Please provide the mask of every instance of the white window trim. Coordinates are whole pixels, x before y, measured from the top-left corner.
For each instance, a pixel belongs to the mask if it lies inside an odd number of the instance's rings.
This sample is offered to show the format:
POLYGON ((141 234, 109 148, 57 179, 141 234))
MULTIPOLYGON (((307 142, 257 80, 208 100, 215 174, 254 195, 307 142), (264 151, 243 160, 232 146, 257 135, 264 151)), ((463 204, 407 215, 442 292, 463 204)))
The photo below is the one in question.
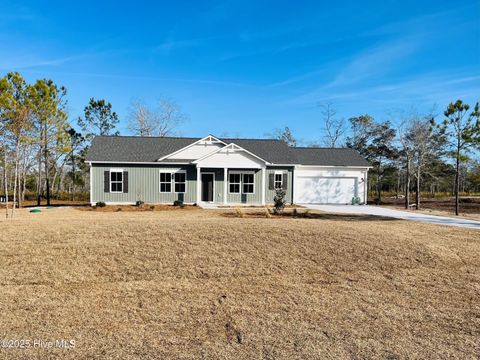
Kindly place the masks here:
POLYGON ((255 173, 253 172, 243 172, 242 175, 242 190, 241 188, 242 194, 251 195, 255 194, 255 173), (244 175, 252 175, 253 177, 253 182, 251 183, 245 183, 249 185, 253 185, 253 191, 251 192, 244 192, 244 188, 243 185, 245 185, 244 179, 244 175))
MULTIPOLYGON (((251 195, 255 194, 256 187, 255 182, 255 171, 249 171, 251 170, 244 171, 238 170, 228 171, 228 183, 227 183, 229 194, 240 194, 251 195), (230 174, 240 174, 240 192, 230 192, 230 174), (253 183, 247 183, 249 184, 253 184, 253 192, 249 193, 244 193, 243 190, 243 183, 244 185, 243 176, 245 174, 249 174, 253 175, 253 183)), ((236 184, 238 183, 233 183, 236 184)))
POLYGON ((159 173, 159 192, 162 194, 167 194, 172 193, 173 177, 173 172, 171 171, 164 171, 160 170, 159 173), (171 179, 170 180, 170 191, 161 191, 161 184, 168 184, 168 182, 162 182, 161 179, 161 173, 170 174, 171 179))
POLYGON ((164 194, 174 193, 175 194, 186 194, 187 192, 187 171, 182 169, 183 170, 159 170, 159 193, 164 194), (176 192, 175 189, 175 180, 174 174, 177 173, 184 173, 185 175, 185 191, 183 192, 176 192), (160 181, 161 173, 169 173, 171 177, 170 183, 171 187, 169 192, 167 191, 161 191, 161 183, 168 184, 168 182, 162 182, 160 181))
MULTIPOLYGON (((124 191, 124 173, 123 175, 124 170, 123 169, 115 168, 110 168, 109 171, 109 179, 110 189, 110 193, 123 193, 124 191), (122 186, 122 191, 113 191, 112 188, 112 182, 111 173, 114 172, 118 173, 118 172, 122 173, 122 182, 121 180, 122 186)), ((113 181, 116 183, 120 183, 120 181, 113 181)))
POLYGON ((228 180, 227 184, 228 188, 228 194, 241 194, 242 192, 242 172, 238 171, 229 171, 228 174, 228 180), (236 174, 240 175, 240 179, 238 183, 237 182, 231 183, 234 184, 238 184, 239 186, 239 192, 231 192, 230 189, 230 183, 231 185, 230 178, 230 174, 236 174))
POLYGON ((186 170, 180 170, 172 172, 172 189, 174 193, 179 194, 186 194, 187 192, 187 174, 186 170), (185 182, 184 180, 185 187, 185 191, 183 192, 176 192, 175 189, 175 173, 184 173, 185 175, 185 182))
POLYGON ((279 188, 283 188, 283 181, 284 173, 281 171, 275 171, 274 174, 274 185, 273 183, 274 190, 278 189, 275 185, 275 184, 277 181, 275 180, 276 176, 277 175, 281 175, 281 181, 280 179, 281 185, 279 188))

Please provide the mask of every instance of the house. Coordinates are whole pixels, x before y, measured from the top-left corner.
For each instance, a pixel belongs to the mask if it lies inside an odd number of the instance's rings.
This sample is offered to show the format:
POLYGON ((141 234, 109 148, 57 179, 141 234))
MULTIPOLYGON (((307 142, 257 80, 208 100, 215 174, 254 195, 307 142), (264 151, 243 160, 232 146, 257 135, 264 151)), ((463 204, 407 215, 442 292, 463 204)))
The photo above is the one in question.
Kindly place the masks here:
POLYGON ((176 199, 188 203, 211 202, 219 204, 272 204, 276 188, 281 187, 287 191, 286 200, 290 203, 351 204, 353 198, 364 204, 367 197, 367 174, 370 164, 353 149, 289 147, 284 141, 267 139, 224 139, 209 135, 203 138, 169 137, 101 136, 94 138, 86 160, 90 167, 90 201, 92 205, 101 201, 107 204, 133 204, 140 200, 147 203, 173 203, 176 199))

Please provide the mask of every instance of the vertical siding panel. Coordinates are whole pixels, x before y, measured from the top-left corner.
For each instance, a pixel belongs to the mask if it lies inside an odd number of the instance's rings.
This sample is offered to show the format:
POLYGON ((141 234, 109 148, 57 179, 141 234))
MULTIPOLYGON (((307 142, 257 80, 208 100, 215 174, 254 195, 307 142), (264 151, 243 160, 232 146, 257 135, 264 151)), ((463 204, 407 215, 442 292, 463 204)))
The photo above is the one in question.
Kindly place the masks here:
MULTIPOLYGON (((254 194, 229 194, 228 191, 229 190, 227 187, 227 198, 229 203, 236 204, 244 203, 245 204, 261 204, 262 198, 261 194, 262 186, 262 179, 261 170, 255 169, 254 172, 254 178, 255 190, 254 194)), ((232 169, 232 171, 242 171, 242 170, 247 172, 253 169, 232 169)), ((225 185, 228 186, 228 184, 225 185)))
POLYGON ((92 202, 104 201, 102 202, 135 203, 138 199, 148 203, 171 203, 175 200, 181 199, 182 195, 174 193, 160 193, 159 188, 159 174, 161 169, 179 169, 186 170, 186 191, 183 201, 187 203, 194 203, 196 200, 196 171, 194 166, 174 166, 144 165, 140 166, 132 165, 125 166, 121 164, 92 164, 92 175, 93 179, 92 186, 92 202), (129 172, 129 193, 105 193, 103 190, 103 171, 108 171, 112 168, 119 168, 129 172))
MULTIPOLYGON (((288 175, 287 180, 288 181, 287 188, 286 201, 289 203, 293 202, 292 201, 293 187, 294 186, 293 181, 293 168, 283 167, 277 167, 273 168, 271 167, 266 169, 266 178, 268 179, 269 175, 275 173, 275 171, 278 171, 283 172, 288 171, 288 175)), ((269 190, 268 187, 268 181, 265 185, 266 197, 266 201, 267 205, 273 203, 273 199, 275 195, 275 190, 269 190)))
MULTIPOLYGON (((159 175, 160 169, 167 169, 178 168, 186 170, 186 193, 184 197, 184 202, 189 203, 196 203, 196 170, 195 166, 184 166, 134 165, 124 166, 120 164, 92 164, 92 200, 94 203, 99 201, 108 202, 122 202, 135 203, 138 199, 149 203, 171 203, 180 198, 179 194, 171 193, 160 193, 159 188, 159 175), (103 171, 109 171, 110 168, 120 168, 129 172, 129 194, 122 193, 118 194, 104 193, 103 188, 103 171)), ((246 194, 243 199, 243 203, 250 204, 261 204, 261 192, 262 186, 265 186, 266 195, 265 197, 267 205, 273 203, 274 191, 268 189, 268 181, 262 185, 262 181, 261 170, 255 170, 255 194, 246 194)), ((223 168, 219 169, 210 169, 206 168, 201 171, 208 172, 215 172, 215 187, 214 202, 223 203, 223 187, 228 185, 228 179, 224 182, 223 175, 223 168)), ((288 171, 287 203, 292 201, 293 183, 293 168, 283 167, 270 167, 266 169, 266 180, 270 174, 276 171, 288 171)), ((242 194, 229 194, 227 189, 227 199, 229 203, 242 203, 242 194)), ((251 171, 251 169, 245 169, 245 171, 251 171)))

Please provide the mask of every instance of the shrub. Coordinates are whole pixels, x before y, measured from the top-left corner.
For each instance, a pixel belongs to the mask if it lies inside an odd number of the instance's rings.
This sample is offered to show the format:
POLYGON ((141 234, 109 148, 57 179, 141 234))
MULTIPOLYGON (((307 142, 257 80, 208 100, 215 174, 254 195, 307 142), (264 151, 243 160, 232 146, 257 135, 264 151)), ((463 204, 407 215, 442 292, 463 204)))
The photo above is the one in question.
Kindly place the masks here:
POLYGON ((271 216, 270 212, 268 208, 263 209, 265 210, 265 217, 268 218, 272 218, 272 214, 271 216))
POLYGON ((236 213, 237 217, 244 218, 245 216, 244 210, 240 208, 235 208, 236 213))
POLYGON ((138 200, 137 200, 135 205, 138 207, 143 207, 144 203, 144 201, 138 200))
POLYGON ((98 207, 104 207, 106 206, 105 202, 101 201, 99 202, 97 202, 95 206, 98 207))
POLYGON ((286 195, 286 191, 284 189, 280 188, 279 188, 275 190, 274 203, 274 212, 277 213, 281 212, 284 209, 286 201, 285 199, 286 195))
POLYGON ((177 206, 184 207, 184 205, 183 201, 179 200, 175 200, 173 203, 173 206, 177 206))
POLYGON ((361 200, 360 197, 352 197, 351 204, 353 205, 357 205, 361 204, 361 200))

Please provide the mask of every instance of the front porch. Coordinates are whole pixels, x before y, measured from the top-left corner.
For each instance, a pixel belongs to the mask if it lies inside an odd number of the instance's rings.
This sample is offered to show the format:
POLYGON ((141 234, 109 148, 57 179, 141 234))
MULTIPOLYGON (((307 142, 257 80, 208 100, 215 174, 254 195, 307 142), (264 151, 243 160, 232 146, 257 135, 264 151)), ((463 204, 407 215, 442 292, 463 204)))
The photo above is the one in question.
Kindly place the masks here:
POLYGON ((197 166, 196 170, 197 174, 196 189, 196 194, 197 204, 205 203, 227 205, 265 205, 266 201, 266 167, 253 168, 205 167, 197 166))

